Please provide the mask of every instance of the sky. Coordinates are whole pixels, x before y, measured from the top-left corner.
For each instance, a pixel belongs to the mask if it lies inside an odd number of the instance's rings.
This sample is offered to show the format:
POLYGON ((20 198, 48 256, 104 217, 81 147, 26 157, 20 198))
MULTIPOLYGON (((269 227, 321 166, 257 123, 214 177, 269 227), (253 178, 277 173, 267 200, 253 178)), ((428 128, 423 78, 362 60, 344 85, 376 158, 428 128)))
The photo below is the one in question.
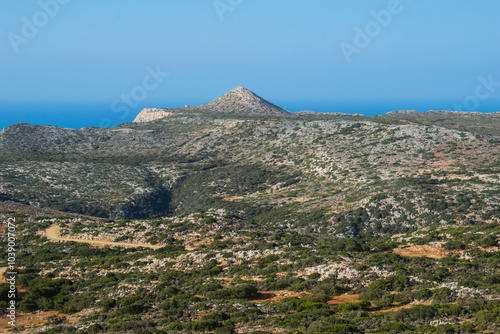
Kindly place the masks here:
POLYGON ((109 126, 133 120, 143 107, 176 107, 207 102, 240 85, 291 111, 307 110, 375 114, 400 109, 415 109, 422 111, 437 109, 490 112, 500 109, 500 0, 308 0, 22 0, 0 0, 0 128, 19 122, 49 124, 79 128, 85 126, 109 126))

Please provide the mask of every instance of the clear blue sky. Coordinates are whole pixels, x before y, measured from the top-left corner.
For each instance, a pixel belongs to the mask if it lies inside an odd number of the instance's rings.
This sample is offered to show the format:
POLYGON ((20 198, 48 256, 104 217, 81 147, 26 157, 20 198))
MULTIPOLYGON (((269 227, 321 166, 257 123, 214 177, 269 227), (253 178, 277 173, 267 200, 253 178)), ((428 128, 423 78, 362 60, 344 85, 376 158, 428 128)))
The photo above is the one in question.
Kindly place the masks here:
MULTIPOLYGON (((451 103, 462 103, 467 97, 475 94, 479 75, 500 83, 500 0, 401 0, 396 11, 385 26, 373 31, 368 47, 364 45, 347 61, 340 46, 343 42, 355 47, 355 27, 365 30, 367 24, 376 22, 372 13, 388 9, 389 0, 311 0, 216 0, 232 9, 219 14, 214 6, 214 0, 62 0, 57 13, 51 17, 41 13, 40 3, 50 3, 59 0, 3 0, 0 4, 0 112, 3 120, 0 126, 19 121, 40 123, 41 111, 37 114, 36 105, 43 105, 44 113, 55 120, 70 119, 79 124, 95 125, 99 118, 107 117, 115 124, 130 119, 145 106, 165 107, 202 103, 218 96, 238 85, 243 85, 269 100, 294 107, 323 102, 332 106, 336 101, 345 106, 363 101, 394 101, 385 106, 410 109, 417 104, 424 109, 453 109, 451 103), (158 66, 169 75, 126 113, 112 112, 112 103, 142 84, 149 68, 154 69, 158 66), (26 31, 26 20, 41 25, 38 32, 26 31), (92 117, 77 119, 85 109, 87 104, 92 117), (21 42, 13 36, 26 38, 21 42)), ((483 93, 476 109, 480 111, 499 111, 500 87, 495 86, 487 97, 483 93)))

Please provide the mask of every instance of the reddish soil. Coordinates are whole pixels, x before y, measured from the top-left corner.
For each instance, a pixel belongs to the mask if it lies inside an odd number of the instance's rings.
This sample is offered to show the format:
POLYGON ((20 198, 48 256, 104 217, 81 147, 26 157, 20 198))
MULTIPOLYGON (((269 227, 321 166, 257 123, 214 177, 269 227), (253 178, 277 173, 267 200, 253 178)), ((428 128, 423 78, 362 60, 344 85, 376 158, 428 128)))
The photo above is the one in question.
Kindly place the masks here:
POLYGON ((425 257, 437 259, 440 259, 444 257, 449 253, 440 247, 428 245, 411 245, 409 246, 401 246, 393 250, 393 252, 399 255, 409 257, 425 257))
POLYGON ((330 305, 336 305, 348 302, 349 303, 351 303, 358 302, 359 294, 352 295, 346 294, 338 296, 336 296, 331 298, 327 303, 330 305))

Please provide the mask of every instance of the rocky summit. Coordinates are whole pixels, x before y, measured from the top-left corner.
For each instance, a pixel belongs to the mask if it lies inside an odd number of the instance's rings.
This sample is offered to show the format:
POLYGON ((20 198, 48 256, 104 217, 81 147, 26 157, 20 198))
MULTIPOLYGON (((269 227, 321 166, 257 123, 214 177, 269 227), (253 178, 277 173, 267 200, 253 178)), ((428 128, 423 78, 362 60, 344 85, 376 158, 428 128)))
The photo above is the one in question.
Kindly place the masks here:
POLYGON ((195 107, 188 106, 181 108, 147 108, 141 111, 134 121, 136 123, 153 121, 159 119, 169 116, 173 113, 186 112, 222 113, 227 114, 271 115, 287 115, 291 113, 271 103, 244 87, 238 86, 222 96, 205 104, 195 107))

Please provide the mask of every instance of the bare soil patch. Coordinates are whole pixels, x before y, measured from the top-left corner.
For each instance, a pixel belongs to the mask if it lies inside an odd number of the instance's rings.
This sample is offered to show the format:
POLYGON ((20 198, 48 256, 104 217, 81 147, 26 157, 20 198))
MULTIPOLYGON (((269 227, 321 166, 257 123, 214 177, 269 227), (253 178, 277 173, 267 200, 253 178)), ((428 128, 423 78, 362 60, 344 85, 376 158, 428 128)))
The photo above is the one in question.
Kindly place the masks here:
POLYGON ((406 123, 414 125, 419 125, 416 123, 412 122, 408 120, 399 120, 399 122, 404 123, 406 123))
POLYGON ((440 259, 448 255, 448 252, 442 248, 437 246, 425 245, 412 245, 408 246, 401 246, 393 250, 393 252, 399 255, 409 257, 425 257, 437 259, 440 259))
MULTIPOLYGON (((66 321, 73 324, 78 322, 83 316, 76 314, 72 315, 62 314, 56 311, 50 311, 44 312, 40 311, 33 313, 26 313, 16 310, 16 327, 37 327, 45 325, 49 321, 49 317, 56 317, 66 318, 66 321)), ((5 333, 13 327, 7 323, 11 320, 5 316, 1 316, 0 319, 0 333, 5 333)))
POLYGON ((4 267, 0 268, 0 283, 8 283, 5 278, 4 273, 7 271, 8 267, 4 267))
POLYGON ((250 302, 261 303, 259 302, 272 301, 278 302, 285 298, 290 297, 295 297, 299 298, 304 294, 311 294, 307 292, 300 293, 292 291, 286 290, 281 290, 279 291, 261 291, 256 297, 249 299, 250 302))
POLYGON ((330 305, 337 305, 348 302, 348 303, 352 303, 360 301, 359 300, 359 294, 354 294, 352 295, 346 294, 338 296, 336 296, 332 297, 327 303, 330 305))

